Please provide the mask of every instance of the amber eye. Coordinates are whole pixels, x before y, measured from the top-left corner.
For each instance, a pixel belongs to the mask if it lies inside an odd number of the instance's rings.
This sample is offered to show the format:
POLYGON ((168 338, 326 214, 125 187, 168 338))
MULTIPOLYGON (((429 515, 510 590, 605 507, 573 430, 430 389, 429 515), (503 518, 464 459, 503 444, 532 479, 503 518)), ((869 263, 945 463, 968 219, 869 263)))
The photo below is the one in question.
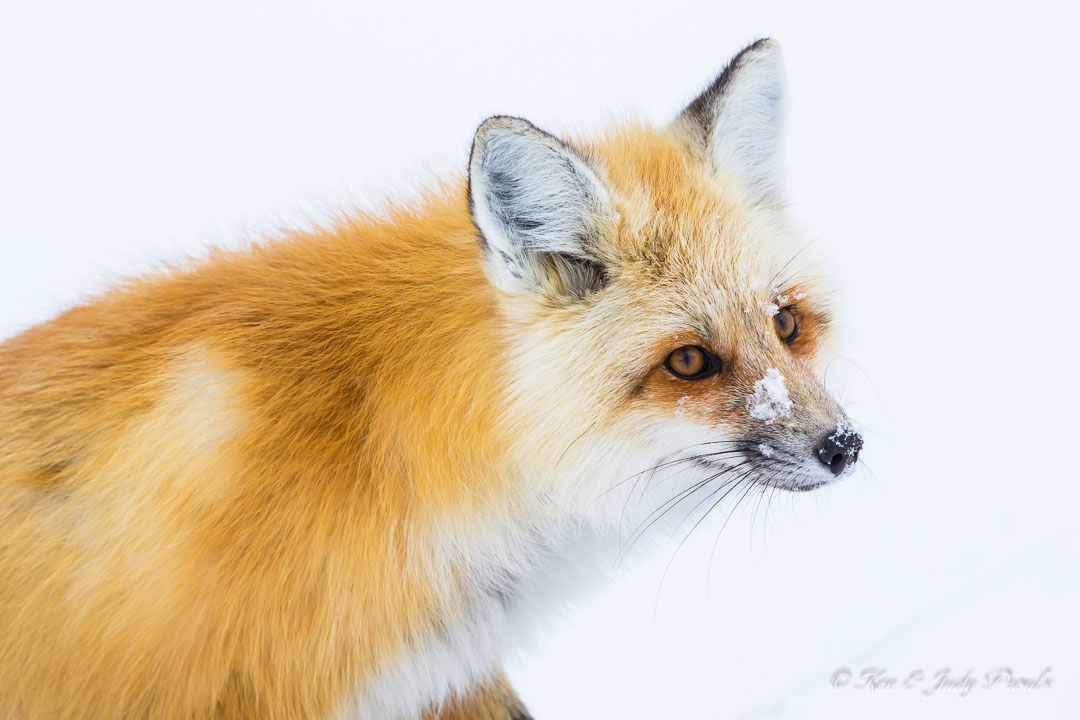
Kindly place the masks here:
POLYGON ((785 342, 790 342, 795 339, 798 333, 798 326, 794 315, 790 310, 785 308, 780 310, 774 317, 778 337, 785 342))
POLYGON ((681 379, 690 380, 700 379, 714 374, 720 370, 720 363, 717 358, 699 346, 683 346, 670 353, 665 360, 665 366, 672 374, 681 379))

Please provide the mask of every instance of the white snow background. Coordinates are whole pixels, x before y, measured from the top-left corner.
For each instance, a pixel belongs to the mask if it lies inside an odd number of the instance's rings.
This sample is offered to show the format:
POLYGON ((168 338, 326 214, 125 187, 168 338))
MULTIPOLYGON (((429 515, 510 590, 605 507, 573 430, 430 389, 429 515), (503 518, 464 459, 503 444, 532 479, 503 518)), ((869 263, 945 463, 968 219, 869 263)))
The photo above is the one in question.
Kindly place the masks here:
POLYGON ((840 290, 839 313, 847 341, 827 377, 867 437, 860 470, 833 488, 743 507, 716 541, 720 521, 701 526, 666 569, 680 537, 622 572, 613 585, 555 620, 539 646, 508 669, 537 720, 613 718, 1080 718, 1080 545, 1076 367, 1080 99, 1080 12, 1072 2, 744 3, 534 3, 183 2, 0 0, 0 338, 45 319, 118 276, 343 208, 408 194, 423 178, 463 170, 473 129, 489 113, 519 114, 554 132, 597 127, 628 112, 663 123, 696 94, 745 43, 765 34, 780 39, 785 53, 790 101, 786 139, 792 212, 840 290), (941 690, 833 687, 835 672, 876 667, 901 682, 915 671, 979 677, 1002 666, 1029 677, 1051 668, 1050 689, 941 690))

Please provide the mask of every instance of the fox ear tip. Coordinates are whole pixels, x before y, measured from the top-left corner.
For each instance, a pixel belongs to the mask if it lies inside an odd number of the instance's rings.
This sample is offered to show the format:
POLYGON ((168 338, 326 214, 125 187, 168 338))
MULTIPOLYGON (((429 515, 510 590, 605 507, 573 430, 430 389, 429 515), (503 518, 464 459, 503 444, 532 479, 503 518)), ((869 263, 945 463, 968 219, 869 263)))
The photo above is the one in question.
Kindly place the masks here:
POLYGON ((529 121, 520 117, 508 115, 492 115, 482 121, 474 133, 470 154, 469 166, 471 172, 477 169, 477 163, 482 161, 485 142, 494 135, 501 132, 514 133, 520 135, 530 135, 543 136, 547 135, 529 121))
POLYGON ((678 121, 702 139, 707 150, 706 154, 713 165, 741 171, 753 191, 760 196, 770 195, 778 183, 776 175, 782 110, 783 76, 779 42, 768 36, 753 42, 738 52, 713 81, 680 114, 678 121))
POLYGON ((498 114, 490 116, 481 122, 475 131, 474 138, 481 138, 487 133, 493 130, 502 129, 523 132, 536 128, 532 123, 523 118, 515 116, 498 114))

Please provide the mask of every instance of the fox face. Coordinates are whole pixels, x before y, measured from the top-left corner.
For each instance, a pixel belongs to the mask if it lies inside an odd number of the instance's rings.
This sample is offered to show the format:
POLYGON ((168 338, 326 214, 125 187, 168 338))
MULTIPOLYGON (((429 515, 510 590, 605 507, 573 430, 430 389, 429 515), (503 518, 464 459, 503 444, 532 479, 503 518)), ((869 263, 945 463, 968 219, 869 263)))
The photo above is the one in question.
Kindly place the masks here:
POLYGON ((593 519, 623 518, 630 506, 652 511, 657 504, 640 500, 722 497, 721 492, 762 487, 809 491, 846 474, 855 464, 863 441, 816 375, 831 325, 827 289, 808 267, 804 244, 787 224, 778 168, 781 85, 779 52, 775 43, 764 39, 742 51, 713 84, 664 129, 629 126, 598 137, 568 144, 517 118, 493 117, 476 134, 470 164, 469 202, 481 237, 487 275, 496 287, 509 350, 505 359, 511 390, 505 414, 520 462, 552 498, 593 519))

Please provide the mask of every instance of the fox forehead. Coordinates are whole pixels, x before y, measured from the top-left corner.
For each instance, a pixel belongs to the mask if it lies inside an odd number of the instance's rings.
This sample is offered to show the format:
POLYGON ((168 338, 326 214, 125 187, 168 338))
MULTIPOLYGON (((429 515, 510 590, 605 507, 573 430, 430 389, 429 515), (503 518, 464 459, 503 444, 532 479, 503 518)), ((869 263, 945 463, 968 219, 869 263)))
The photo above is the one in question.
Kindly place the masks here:
POLYGON ((635 294, 640 311, 651 308, 664 328, 683 326, 713 336, 722 322, 727 333, 761 329, 780 303, 822 295, 822 288, 813 288, 805 279, 794 285, 785 265, 800 249, 779 208, 755 203, 745 196, 738 181, 708 170, 699 149, 675 128, 654 129, 640 124, 614 129, 598 139, 581 143, 585 153, 601 168, 619 215, 617 231, 602 238, 598 250, 635 294))

